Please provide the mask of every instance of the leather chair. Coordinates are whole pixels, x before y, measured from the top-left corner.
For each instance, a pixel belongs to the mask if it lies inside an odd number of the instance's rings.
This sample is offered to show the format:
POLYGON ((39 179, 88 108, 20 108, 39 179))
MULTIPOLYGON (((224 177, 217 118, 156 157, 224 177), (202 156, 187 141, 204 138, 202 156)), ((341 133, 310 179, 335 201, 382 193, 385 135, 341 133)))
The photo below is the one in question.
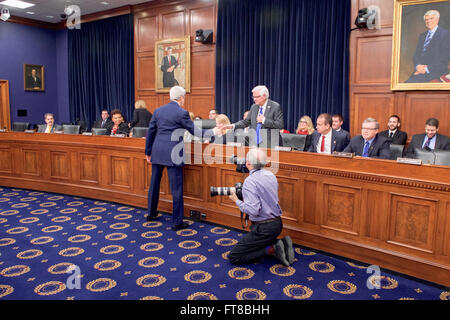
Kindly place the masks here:
POLYGON ((401 158, 403 157, 404 147, 405 147, 404 145, 392 144, 390 146, 390 150, 392 154, 392 158, 393 160, 397 160, 397 158, 401 158))
POLYGON ((106 135, 107 129, 103 128, 92 128, 92 130, 91 130, 93 135, 106 135))
POLYGON ((29 122, 13 122, 13 126, 12 131, 23 132, 28 129, 28 128, 30 124, 29 122))
POLYGON ((290 147, 298 151, 304 151, 305 148, 306 138, 308 136, 304 135, 295 134, 287 133, 280 133, 280 134, 282 141, 282 145, 286 147, 290 147))
POLYGON ((63 124, 62 126, 62 130, 64 134, 79 134, 80 132, 80 125, 73 125, 63 124))
POLYGON ((146 137, 147 132, 148 128, 146 127, 133 127, 132 130, 132 137, 135 138, 139 138, 146 137))

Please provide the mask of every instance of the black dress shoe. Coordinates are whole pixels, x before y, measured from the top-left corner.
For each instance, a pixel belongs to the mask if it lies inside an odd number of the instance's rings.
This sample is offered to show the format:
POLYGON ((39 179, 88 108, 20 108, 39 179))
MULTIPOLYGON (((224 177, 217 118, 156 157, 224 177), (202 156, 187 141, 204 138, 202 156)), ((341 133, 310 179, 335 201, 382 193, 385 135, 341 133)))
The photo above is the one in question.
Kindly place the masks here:
POLYGON ((177 231, 188 228, 189 226, 189 224, 185 222, 182 222, 182 223, 175 226, 172 226, 171 229, 175 231, 177 231))
POLYGON ((158 214, 156 215, 152 215, 148 214, 147 217, 147 221, 151 221, 155 220, 158 216, 158 214))
POLYGON ((289 263, 287 259, 286 258, 285 250, 283 241, 282 240, 278 240, 273 246, 275 250, 275 257, 285 266, 289 266, 289 263))
POLYGON ((294 262, 295 258, 292 240, 290 237, 291 236, 286 236, 286 237, 282 239, 283 243, 284 243, 286 258, 290 265, 294 262))

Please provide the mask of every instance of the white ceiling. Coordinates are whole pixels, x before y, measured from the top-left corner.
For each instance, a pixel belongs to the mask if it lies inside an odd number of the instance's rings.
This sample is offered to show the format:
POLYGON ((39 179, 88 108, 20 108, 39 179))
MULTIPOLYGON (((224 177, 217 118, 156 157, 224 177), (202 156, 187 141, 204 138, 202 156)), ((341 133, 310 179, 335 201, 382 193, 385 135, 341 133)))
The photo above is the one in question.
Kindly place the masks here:
MULTIPOLYGON (((82 15, 108 10, 126 5, 133 5, 145 2, 149 2, 149 0, 22 0, 36 5, 25 9, 18 9, 0 4, 0 8, 8 8, 12 16, 17 16, 42 21, 53 23, 57 23, 61 21, 60 14, 64 13, 65 7, 71 5, 78 5, 82 15), (108 5, 102 4, 100 2, 105 2, 109 3, 108 5), (34 12, 34 14, 29 14, 25 12, 34 12)), ((0 0, 1 3, 4 0, 0 0)))

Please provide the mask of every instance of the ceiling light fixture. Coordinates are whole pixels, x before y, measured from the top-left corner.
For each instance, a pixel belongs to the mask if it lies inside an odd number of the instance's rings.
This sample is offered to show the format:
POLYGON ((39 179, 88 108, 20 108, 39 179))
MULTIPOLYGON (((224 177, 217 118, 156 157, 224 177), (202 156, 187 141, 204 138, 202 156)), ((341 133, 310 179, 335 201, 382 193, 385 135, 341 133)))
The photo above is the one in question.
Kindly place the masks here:
POLYGON ((4 5, 16 8, 23 9, 31 7, 36 5, 28 2, 17 0, 6 0, 1 2, 0 3, 2 5, 4 5))

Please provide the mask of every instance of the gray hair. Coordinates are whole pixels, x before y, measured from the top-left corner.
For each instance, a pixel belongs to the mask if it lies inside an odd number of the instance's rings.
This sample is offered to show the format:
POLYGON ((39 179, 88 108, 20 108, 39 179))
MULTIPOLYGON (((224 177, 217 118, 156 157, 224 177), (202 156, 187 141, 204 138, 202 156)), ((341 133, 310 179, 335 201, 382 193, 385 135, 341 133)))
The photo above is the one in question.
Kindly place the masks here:
POLYGON ((51 116, 51 117, 55 118, 53 114, 51 113, 45 113, 44 115, 44 119, 48 118, 47 117, 47 116, 51 116))
POLYGON ((267 99, 268 97, 269 99, 269 91, 267 87, 263 85, 259 85, 257 86, 252 89, 252 93, 256 91, 257 92, 261 95, 265 95, 267 99))
POLYGON ((173 101, 179 100, 180 98, 185 96, 186 92, 184 88, 180 86, 175 86, 170 89, 170 100, 173 101))
POLYGON ((424 21, 425 19, 425 17, 428 16, 433 15, 431 16, 436 16, 438 19, 440 16, 440 15, 439 11, 435 10, 430 10, 426 12, 424 16, 424 21))
POLYGON ((267 156, 265 152, 261 149, 257 148, 252 148, 247 154, 247 160, 254 168, 258 170, 262 169, 266 165, 267 161, 267 156))
POLYGON ((379 129, 379 124, 377 120, 373 118, 369 118, 371 117, 368 118, 363 121, 363 125, 365 123, 375 123, 375 129, 379 129))

